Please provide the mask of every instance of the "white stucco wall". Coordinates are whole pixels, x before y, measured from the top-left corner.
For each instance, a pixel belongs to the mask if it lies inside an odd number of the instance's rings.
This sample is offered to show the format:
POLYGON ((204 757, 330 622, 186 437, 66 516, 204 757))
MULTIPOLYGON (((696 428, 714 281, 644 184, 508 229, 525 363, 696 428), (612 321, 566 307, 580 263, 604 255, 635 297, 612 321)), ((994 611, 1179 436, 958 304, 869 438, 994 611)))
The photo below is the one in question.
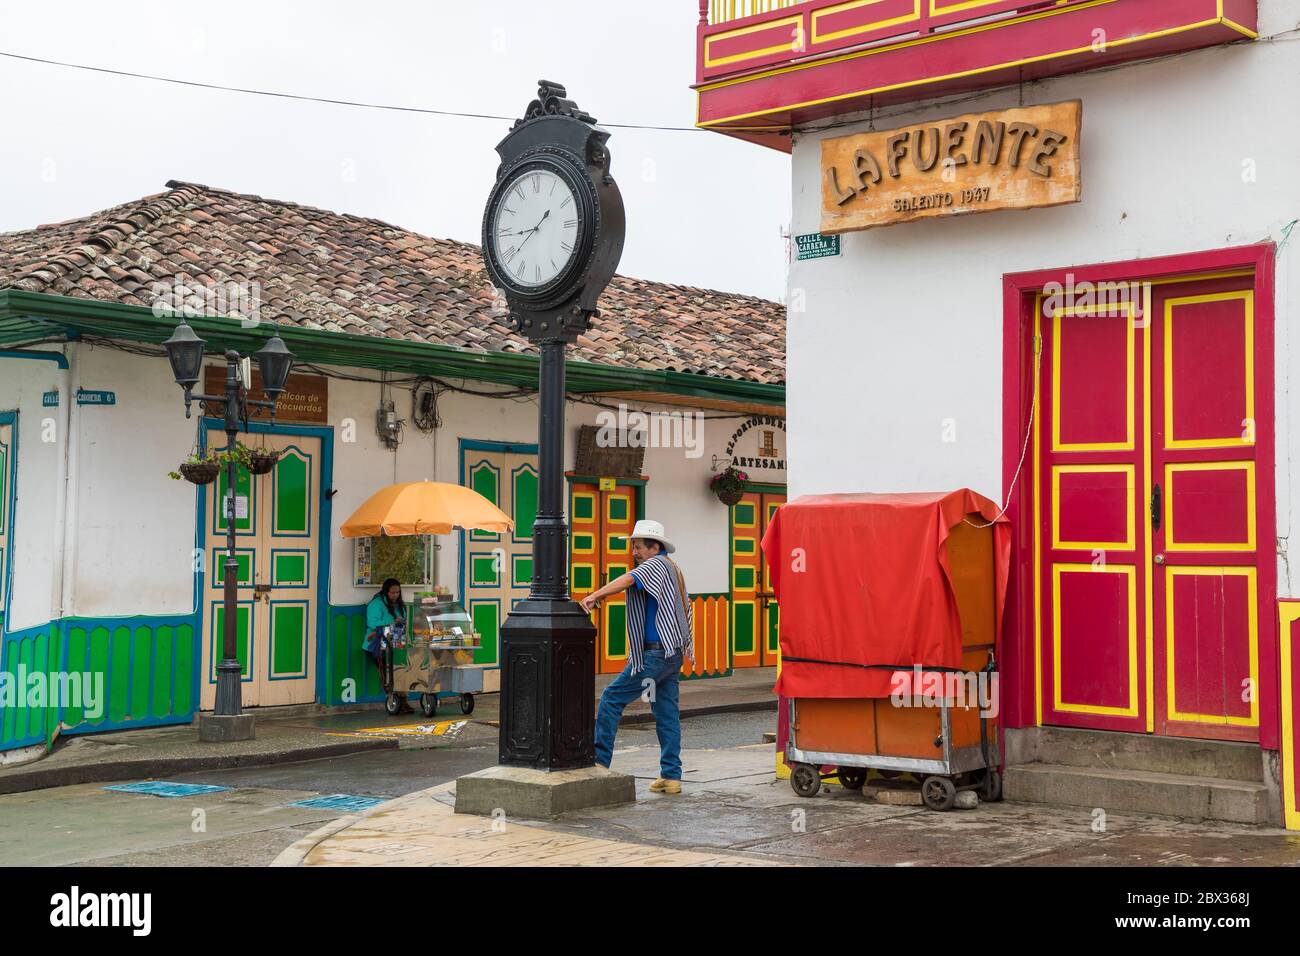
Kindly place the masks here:
MULTIPOLYGON (((192 485, 167 478, 194 444, 198 417, 186 421, 180 395, 164 358, 133 355, 114 348, 77 343, 67 346, 72 370, 64 374, 51 362, 0 360, 0 411, 20 411, 19 484, 15 536, 18 546, 9 629, 43 624, 62 613, 88 617, 190 613, 192 606, 196 492, 192 485), (58 497, 64 411, 70 414, 69 553, 67 587, 58 587, 58 497), (77 388, 114 391, 115 406, 66 406, 77 388), (41 393, 61 388, 61 407, 42 409, 41 393), (53 420, 56 442, 42 442, 41 422, 53 420)), ((329 378, 329 423, 334 431, 330 601, 336 604, 363 603, 373 591, 352 586, 352 543, 338 537, 338 527, 373 492, 387 483, 424 480, 459 481, 459 438, 529 444, 537 442, 536 397, 506 400, 447 392, 438 401, 443 428, 428 436, 410 424, 410 386, 389 389, 400 418, 408 419, 398 451, 385 449, 374 431, 380 384, 329 378)), ((647 514, 665 523, 676 544, 692 592, 727 591, 727 511, 707 490, 713 455, 720 455, 744 416, 717 418, 725 413, 707 411, 699 457, 690 457, 686 448, 651 448, 646 451, 647 514)), ((566 470, 573 468, 579 424, 598 424, 599 408, 570 402, 567 414, 566 470)), ((459 582, 457 536, 446 536, 437 559, 437 580, 455 590, 459 582)), ((630 408, 691 413, 690 409, 631 404, 630 408)), ((377 378, 376 371, 349 369, 348 374, 377 378)), ((459 383, 480 391, 496 389, 482 383, 459 383)))
MULTIPOLYGON (((1025 86, 1025 104, 1083 99, 1082 203, 1052 209, 1000 212, 918 222, 844 235, 842 256, 793 264, 788 302, 807 302, 788 317, 790 495, 832 492, 934 490, 965 485, 1001 500, 1002 278, 1004 273, 1195 252, 1271 240, 1281 244, 1277 263, 1276 322, 1279 537, 1288 537, 1300 495, 1288 461, 1300 447, 1300 421, 1292 410, 1291 381, 1300 380, 1300 357, 1293 348, 1300 235, 1283 244, 1288 224, 1300 217, 1300 183, 1294 172, 1300 141, 1293 96, 1300 87, 1300 58, 1293 43, 1256 42, 1025 86), (955 420, 958 440, 943 442, 943 420, 955 420), (1257 181, 1242 181, 1245 160, 1254 161, 1257 181)), ((800 234, 820 231, 820 140, 868 129, 865 122, 798 138, 793 153, 793 232, 800 234)), ((877 130, 959 114, 1017 106, 1020 94, 1012 88, 961 102, 877 113, 877 130)), ((1300 21, 1300 0, 1260 0, 1260 35, 1290 30, 1300 21)), ((1279 594, 1300 592, 1300 567, 1290 578, 1282 561, 1279 594)))
MULTIPOLYGON (((42 393, 66 388, 70 371, 61 371, 54 362, 0 357, 0 412, 18 411, 18 457, 16 497, 11 531, 12 553, 12 591, 4 625, 11 631, 48 623, 58 600, 54 575, 57 507, 61 458, 64 448, 61 408, 43 408, 42 393)), ((63 351, 46 346, 31 351, 63 351)))

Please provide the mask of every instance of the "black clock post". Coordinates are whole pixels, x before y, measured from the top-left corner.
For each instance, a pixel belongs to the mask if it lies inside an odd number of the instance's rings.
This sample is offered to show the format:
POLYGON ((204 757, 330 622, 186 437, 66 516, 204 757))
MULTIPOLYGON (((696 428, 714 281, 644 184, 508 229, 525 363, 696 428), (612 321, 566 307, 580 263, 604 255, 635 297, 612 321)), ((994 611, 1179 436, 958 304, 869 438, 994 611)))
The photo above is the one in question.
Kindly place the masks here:
POLYGON ((540 347, 539 500, 533 535, 533 576, 530 596, 515 607, 501 628, 501 684, 499 766, 458 780, 456 812, 546 817, 580 807, 634 801, 633 779, 594 765, 595 630, 587 613, 570 597, 567 567, 568 535, 564 504, 565 351, 598 314, 597 300, 615 274, 623 247, 625 227, 622 197, 610 173, 609 134, 571 100, 561 85, 541 80, 538 97, 497 148, 502 161, 483 221, 483 252, 488 274, 510 305, 510 325, 540 347))

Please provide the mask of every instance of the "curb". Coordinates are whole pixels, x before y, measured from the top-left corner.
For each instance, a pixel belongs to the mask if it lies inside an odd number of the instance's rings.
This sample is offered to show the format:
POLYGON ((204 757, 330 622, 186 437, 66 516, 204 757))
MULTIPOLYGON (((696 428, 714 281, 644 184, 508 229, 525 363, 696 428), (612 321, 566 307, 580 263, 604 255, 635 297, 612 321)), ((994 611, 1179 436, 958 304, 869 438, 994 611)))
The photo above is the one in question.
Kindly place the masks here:
POLYGON ((392 807, 399 802, 414 800, 440 792, 452 790, 456 786, 453 781, 422 790, 396 797, 359 814, 348 814, 333 820, 287 847, 268 866, 273 867, 301 867, 309 853, 323 841, 369 817, 392 807))
POLYGON ((30 771, 0 777, 0 794, 18 793, 86 783, 106 782, 131 778, 160 778, 178 773, 246 767, 269 766, 382 749, 396 749, 398 740, 382 739, 361 739, 288 751, 247 754, 216 754, 209 756, 166 758, 141 758, 48 768, 35 768, 30 771))

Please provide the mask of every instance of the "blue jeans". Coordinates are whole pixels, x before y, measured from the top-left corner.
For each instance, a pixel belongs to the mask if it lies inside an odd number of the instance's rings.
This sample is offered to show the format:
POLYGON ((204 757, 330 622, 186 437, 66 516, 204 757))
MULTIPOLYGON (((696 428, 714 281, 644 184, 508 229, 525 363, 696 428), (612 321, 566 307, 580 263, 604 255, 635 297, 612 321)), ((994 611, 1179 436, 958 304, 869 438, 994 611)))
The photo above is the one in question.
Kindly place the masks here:
POLYGON ((680 652, 665 659, 662 646, 648 645, 644 652, 644 669, 635 675, 631 671, 631 664, 612 682, 605 689, 601 697, 595 726, 595 759, 598 764, 609 768, 618 725, 626 705, 653 691, 650 701, 661 751, 661 778, 681 781, 681 734, 679 712, 679 679, 683 658, 680 652))

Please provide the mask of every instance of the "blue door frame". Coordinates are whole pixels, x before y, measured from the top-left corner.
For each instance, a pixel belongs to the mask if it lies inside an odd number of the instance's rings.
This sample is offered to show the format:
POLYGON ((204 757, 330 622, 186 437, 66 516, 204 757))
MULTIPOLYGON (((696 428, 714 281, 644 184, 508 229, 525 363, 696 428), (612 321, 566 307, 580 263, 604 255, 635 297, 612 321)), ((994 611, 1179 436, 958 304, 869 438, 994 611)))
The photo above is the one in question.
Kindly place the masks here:
MULTIPOLYGON (((329 642, 328 625, 330 573, 332 546, 332 504, 331 500, 334 427, 275 425, 250 422, 245 430, 251 434, 270 434, 289 437, 298 436, 319 438, 321 442, 320 518, 318 528, 321 559, 318 563, 316 603, 316 684, 315 695, 317 703, 325 702, 326 654, 329 642)), ((206 561, 196 573, 195 613, 196 617, 196 660, 202 661, 202 598, 205 593, 206 561)), ((198 486, 196 521, 196 549, 200 553, 206 554, 206 505, 209 486, 198 486)), ((200 433, 200 452, 207 452, 209 432, 219 432, 224 443, 224 420, 205 416, 200 433)), ((202 666, 195 668, 194 699, 198 708, 202 666)))

